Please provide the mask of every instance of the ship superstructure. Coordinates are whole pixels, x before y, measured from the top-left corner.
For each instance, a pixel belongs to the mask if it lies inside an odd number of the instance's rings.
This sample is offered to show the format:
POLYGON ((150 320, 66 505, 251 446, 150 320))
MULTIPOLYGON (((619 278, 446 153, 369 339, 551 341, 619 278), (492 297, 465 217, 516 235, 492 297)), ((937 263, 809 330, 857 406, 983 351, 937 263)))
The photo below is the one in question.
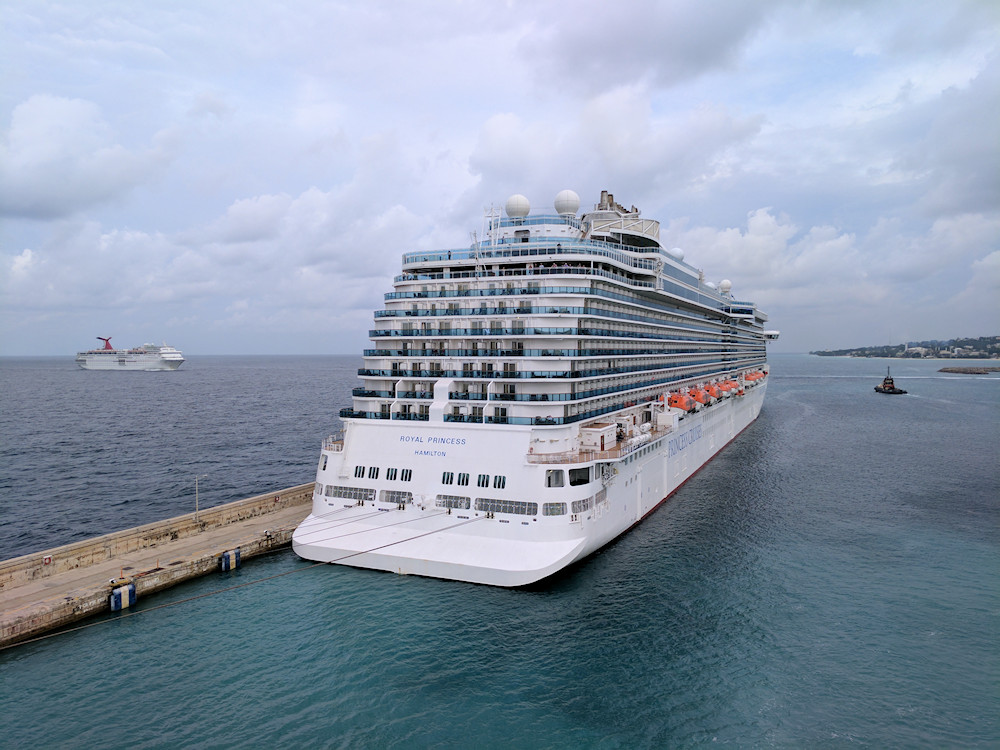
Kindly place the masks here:
POLYGON ((104 343, 104 347, 77 353, 75 361, 84 370, 154 371, 175 370, 185 361, 180 351, 166 344, 158 345, 147 343, 135 348, 119 349, 112 347, 109 337, 96 337, 104 343))
POLYGON ((292 536, 295 552, 307 559, 504 586, 524 585, 539 580, 588 555, 642 519, 758 415, 767 385, 766 341, 778 335, 763 328, 767 318, 753 303, 734 299, 729 281, 714 284, 659 241, 659 223, 617 203, 606 190, 593 210, 578 216, 579 196, 567 189, 556 196, 554 213, 531 215, 527 199, 517 194, 507 201, 504 215, 492 208, 469 248, 407 254, 372 328, 352 406, 341 411, 344 430, 323 443, 311 513, 292 536))

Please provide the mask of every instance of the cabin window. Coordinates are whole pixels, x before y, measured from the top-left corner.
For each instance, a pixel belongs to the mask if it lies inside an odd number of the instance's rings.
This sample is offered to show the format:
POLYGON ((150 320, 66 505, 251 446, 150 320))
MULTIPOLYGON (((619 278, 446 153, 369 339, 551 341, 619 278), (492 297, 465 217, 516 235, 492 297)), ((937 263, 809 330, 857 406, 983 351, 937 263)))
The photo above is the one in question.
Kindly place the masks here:
POLYGON ((326 470, 328 461, 328 456, 324 454, 322 457, 321 463, 320 470, 326 470))
POLYGON ((589 467, 569 469, 569 482, 571 486, 576 486, 588 483, 590 480, 590 471, 589 467))
POLYGON ((544 516, 554 516, 565 515, 567 512, 567 507, 566 503, 543 503, 542 514, 544 516))
POLYGON ((412 492, 408 491, 388 490, 382 490, 380 497, 380 501, 386 503, 406 504, 412 502, 412 492))
POLYGON ((435 503, 436 507, 452 508, 468 510, 471 506, 470 497, 454 496, 446 494, 438 494, 435 503))
POLYGON ((505 487, 505 483, 506 479, 505 476, 499 475, 495 475, 494 480, 493 487, 496 489, 502 489, 505 487))
POLYGON ((368 479, 377 479, 379 474, 379 467, 370 467, 368 471, 368 479))
POLYGON ((469 473, 458 473, 458 485, 465 486, 469 485, 469 473))
POLYGON ((564 473, 562 469, 546 470, 546 487, 564 487, 564 473))
POLYGON ((408 469, 401 469, 401 481, 411 481, 412 477, 412 470, 408 469))
POLYGON ((454 473, 446 471, 447 472, 443 472, 442 479, 442 483, 448 485, 452 484, 454 480, 454 473))
POLYGON ((398 471, 396 468, 387 468, 387 474, 386 478, 393 481, 397 479, 397 475, 398 471))
POLYGON ((327 496, 366 501, 374 502, 375 498, 375 489, 370 489, 349 487, 337 486, 328 486, 326 493, 327 496))
POLYGON ((478 477, 477 483, 479 487, 489 487, 489 474, 479 474, 478 477))
POLYGON ((356 478, 364 478, 365 468, 364 466, 357 466, 355 469, 355 474, 354 474, 356 478))
POLYGON ((533 502, 516 501, 487 498, 476 498, 474 507, 478 511, 482 511, 496 513, 504 513, 526 515, 537 515, 538 509, 538 504, 533 502))

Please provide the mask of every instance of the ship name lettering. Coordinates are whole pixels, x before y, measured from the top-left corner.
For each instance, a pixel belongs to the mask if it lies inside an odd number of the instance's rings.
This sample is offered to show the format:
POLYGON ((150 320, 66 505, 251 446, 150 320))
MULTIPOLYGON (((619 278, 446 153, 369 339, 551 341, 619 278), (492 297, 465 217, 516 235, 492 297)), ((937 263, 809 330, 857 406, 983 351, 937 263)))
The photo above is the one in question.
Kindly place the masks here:
POLYGON ((668 441, 668 457, 673 456, 683 450, 689 445, 698 440, 702 437, 702 427, 698 426, 682 434, 675 438, 668 441))
POLYGON ((466 445, 467 439, 462 437, 447 437, 431 436, 426 438, 419 436, 405 435, 401 435, 398 440, 403 443, 424 443, 442 445, 452 445, 459 446, 466 445))

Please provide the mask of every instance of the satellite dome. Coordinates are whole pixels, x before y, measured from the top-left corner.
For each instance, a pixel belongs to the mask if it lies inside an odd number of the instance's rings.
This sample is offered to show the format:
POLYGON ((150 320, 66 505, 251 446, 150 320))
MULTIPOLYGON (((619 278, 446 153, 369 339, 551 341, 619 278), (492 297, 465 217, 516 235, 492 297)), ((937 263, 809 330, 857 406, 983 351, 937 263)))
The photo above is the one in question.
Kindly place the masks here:
POLYGON ((505 207, 506 214, 510 218, 522 218, 527 216, 530 210, 530 204, 528 200, 525 196, 518 194, 508 197, 505 207))
POLYGON ((554 206, 557 213, 561 215, 576 215, 580 205, 580 199, 578 194, 572 190, 567 189, 559 192, 555 197, 554 206))
POLYGON ((719 284, 719 290, 724 294, 729 294, 732 286, 731 281, 727 279, 723 279, 719 284))
POLYGON ((706 282, 705 285, 707 287, 714 290, 716 287, 715 283, 711 282, 706 282))
POLYGON ((682 249, 676 247, 669 250, 669 252, 672 256, 678 260, 684 260, 684 253, 682 249))

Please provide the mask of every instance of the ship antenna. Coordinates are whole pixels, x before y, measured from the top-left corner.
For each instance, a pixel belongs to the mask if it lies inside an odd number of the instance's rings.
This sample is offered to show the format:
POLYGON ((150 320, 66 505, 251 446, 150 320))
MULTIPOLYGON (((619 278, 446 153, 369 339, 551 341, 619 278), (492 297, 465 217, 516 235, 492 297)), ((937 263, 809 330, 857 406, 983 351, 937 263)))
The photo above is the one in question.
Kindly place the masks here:
POLYGON ((110 344, 111 337, 103 338, 105 337, 96 337, 97 339, 105 342, 104 349, 107 350, 111 350, 114 348, 110 344))

